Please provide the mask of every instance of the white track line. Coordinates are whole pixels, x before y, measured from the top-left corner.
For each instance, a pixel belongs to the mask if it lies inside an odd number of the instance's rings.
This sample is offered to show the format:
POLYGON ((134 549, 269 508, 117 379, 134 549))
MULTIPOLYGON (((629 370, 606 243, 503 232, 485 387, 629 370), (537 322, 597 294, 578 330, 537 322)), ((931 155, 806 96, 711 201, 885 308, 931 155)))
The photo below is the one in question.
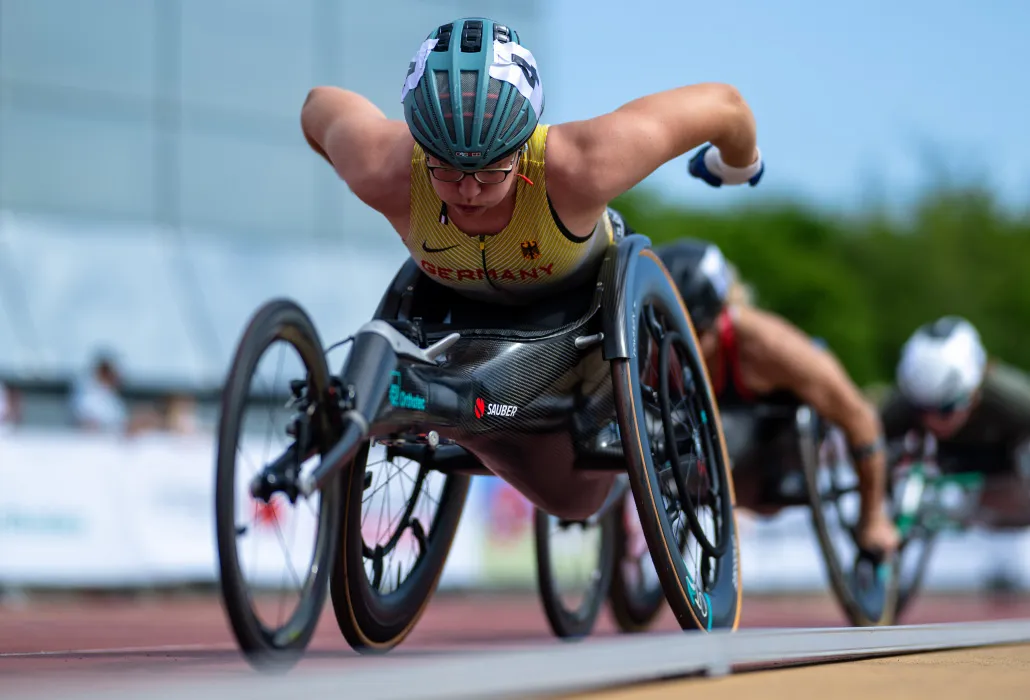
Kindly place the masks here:
MULTIPOLYGON (((448 654, 429 659, 383 659, 387 665, 317 671, 301 669, 283 675, 252 672, 232 678, 182 675, 159 685, 127 682, 118 689, 54 688, 45 694, 48 699, 85 700, 132 700, 145 696, 150 700, 203 700, 280 700, 284 697, 360 698, 364 700, 452 700, 489 697, 493 699, 578 692, 694 674, 723 674, 742 664, 822 659, 863 658, 950 649, 1030 642, 1030 619, 1006 621, 867 628, 745 630, 736 632, 650 634, 516 651, 486 651, 448 654)), ((6 699, 37 698, 48 689, 37 685, 35 694, 8 694, 6 699)))
POLYGON ((183 645, 173 645, 83 649, 65 650, 50 650, 26 652, 0 652, 0 658, 24 658, 58 656, 75 656, 131 654, 172 652, 195 651, 232 651, 238 649, 234 645, 228 644, 219 645, 197 644, 187 644, 183 645))

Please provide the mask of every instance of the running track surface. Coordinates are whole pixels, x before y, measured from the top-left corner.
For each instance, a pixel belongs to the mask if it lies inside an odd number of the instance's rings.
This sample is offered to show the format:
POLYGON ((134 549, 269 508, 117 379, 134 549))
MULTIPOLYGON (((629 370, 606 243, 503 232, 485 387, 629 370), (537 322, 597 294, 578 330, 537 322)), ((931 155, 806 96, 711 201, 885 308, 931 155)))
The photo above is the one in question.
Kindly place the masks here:
MULTIPOLYGON (((145 674, 157 679, 169 673, 199 675, 230 675, 252 672, 239 655, 217 598, 213 596, 154 596, 143 599, 96 597, 89 599, 34 601, 14 606, 0 606, 0 672, 6 692, 39 688, 42 683, 108 685, 128 675, 145 674)), ((450 651, 555 644, 536 596, 438 593, 410 637, 386 657, 362 657, 351 651, 337 629, 330 602, 308 653, 298 668, 341 667, 348 665, 386 663, 391 659, 450 651)), ((745 598, 741 627, 827 627, 847 624, 834 603, 828 596, 817 594, 806 596, 745 598)), ((955 622, 1030 617, 1030 596, 988 597, 973 595, 925 597, 915 602, 904 623, 955 622)), ((598 622, 595 637, 616 634, 606 610, 598 622)), ((667 608, 653 629, 671 631, 678 629, 667 608)))
MULTIPOLYGON (((42 679, 95 685, 127 672, 213 674, 248 673, 250 669, 241 659, 216 596, 153 596, 141 599, 101 597, 60 600, 32 600, 20 605, 0 606, 0 671, 6 691, 33 687, 42 679)), ((361 657, 351 651, 337 629, 330 601, 301 668, 383 663, 389 658, 491 648, 561 643, 552 637, 538 599, 533 595, 437 594, 411 636, 385 658, 361 657)), ((946 597, 924 597, 915 603, 903 623, 962 622, 1030 617, 1030 596, 988 597, 972 594, 946 597)), ((828 596, 817 594, 806 596, 745 598, 742 627, 838 627, 847 623, 828 596)), ((607 610, 599 620, 594 636, 616 634, 607 610)), ((673 631, 678 627, 667 607, 653 629, 673 631)))

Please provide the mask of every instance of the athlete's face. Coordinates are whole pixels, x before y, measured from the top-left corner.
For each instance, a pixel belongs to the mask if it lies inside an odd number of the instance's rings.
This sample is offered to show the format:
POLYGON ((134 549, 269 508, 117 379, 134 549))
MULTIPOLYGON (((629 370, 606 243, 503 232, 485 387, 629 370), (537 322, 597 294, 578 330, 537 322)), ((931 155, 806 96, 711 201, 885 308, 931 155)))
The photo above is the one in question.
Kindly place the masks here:
POLYGON ((965 425, 975 405, 978 395, 977 393, 968 401, 947 411, 925 411, 920 414, 921 421, 925 429, 931 432, 939 439, 945 439, 953 435, 965 425))
POLYGON ((965 423, 969 416, 970 410, 956 411, 948 413, 931 412, 922 414, 922 421, 925 428, 932 433, 939 439, 945 439, 951 436, 959 430, 965 423))
POLYGON ((490 164, 483 171, 504 170, 510 172, 481 172, 480 177, 488 183, 478 181, 473 172, 465 171, 462 178, 461 173, 433 157, 428 157, 428 165, 431 171, 431 181, 436 192, 442 201, 465 216, 478 216, 502 203, 515 186, 515 182, 518 175, 519 153, 490 164), (458 182, 448 181, 460 177, 458 182))

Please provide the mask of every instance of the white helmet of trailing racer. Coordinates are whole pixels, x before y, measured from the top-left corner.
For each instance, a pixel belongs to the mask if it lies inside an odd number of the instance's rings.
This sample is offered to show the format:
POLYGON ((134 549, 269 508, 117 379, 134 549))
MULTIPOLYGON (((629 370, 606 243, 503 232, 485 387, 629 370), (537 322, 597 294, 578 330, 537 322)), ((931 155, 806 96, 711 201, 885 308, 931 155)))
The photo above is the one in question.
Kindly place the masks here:
POLYGON ((903 346, 896 373, 898 389, 909 402, 920 409, 946 412, 967 405, 983 381, 986 368, 987 354, 977 330, 968 320, 957 316, 947 316, 919 327, 903 346))

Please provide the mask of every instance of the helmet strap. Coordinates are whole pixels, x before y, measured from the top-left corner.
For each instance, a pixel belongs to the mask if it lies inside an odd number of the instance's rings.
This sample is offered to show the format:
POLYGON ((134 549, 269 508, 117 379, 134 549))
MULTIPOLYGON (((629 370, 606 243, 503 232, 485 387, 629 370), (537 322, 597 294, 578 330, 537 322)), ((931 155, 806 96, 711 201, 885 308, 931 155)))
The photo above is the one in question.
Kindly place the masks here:
POLYGON ((447 213, 447 206, 446 202, 441 202, 441 208, 439 216, 439 220, 441 224, 445 226, 448 224, 449 220, 447 213))

